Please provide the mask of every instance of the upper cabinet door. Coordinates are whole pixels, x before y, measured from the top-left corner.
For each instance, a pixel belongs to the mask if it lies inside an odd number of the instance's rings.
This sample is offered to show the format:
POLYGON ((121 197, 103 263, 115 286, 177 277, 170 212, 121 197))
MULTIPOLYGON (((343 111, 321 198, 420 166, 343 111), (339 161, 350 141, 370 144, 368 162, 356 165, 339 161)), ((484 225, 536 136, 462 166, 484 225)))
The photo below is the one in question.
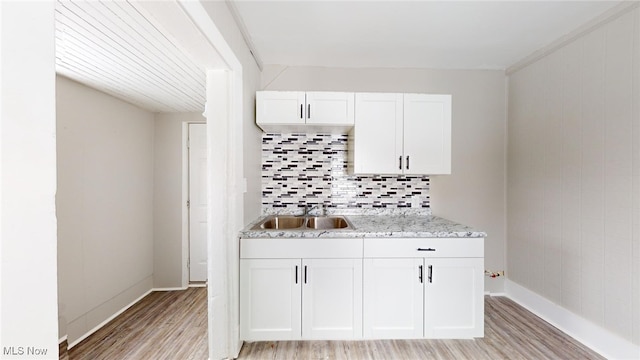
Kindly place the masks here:
POLYGON ((306 124, 325 125, 348 125, 353 126, 354 122, 354 93, 334 92, 306 92, 306 124))
POLYGON ((306 113, 305 98, 305 92, 279 91, 260 91, 256 93, 256 118, 258 124, 280 125, 305 124, 306 113))
POLYGON ((400 161, 402 154, 403 120, 403 95, 394 93, 355 93, 356 103, 355 126, 352 136, 353 148, 353 173, 378 174, 395 174, 402 173, 400 161))
POLYGON ((404 94, 404 174, 451 174, 451 95, 408 94, 404 94))

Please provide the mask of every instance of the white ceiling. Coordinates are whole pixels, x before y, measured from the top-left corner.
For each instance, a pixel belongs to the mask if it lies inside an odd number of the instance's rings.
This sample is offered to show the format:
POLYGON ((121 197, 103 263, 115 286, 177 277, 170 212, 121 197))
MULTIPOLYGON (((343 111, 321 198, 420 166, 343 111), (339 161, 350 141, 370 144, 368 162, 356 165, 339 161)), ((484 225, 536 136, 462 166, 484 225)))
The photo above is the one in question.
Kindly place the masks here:
POLYGON ((294 66, 436 68, 475 69, 505 69, 534 52, 619 4, 620 1, 405 1, 324 1, 320 0, 274 1, 233 0, 233 4, 244 24, 258 57, 266 64, 276 64, 294 66))
POLYGON ((60 74, 154 112, 189 112, 204 111, 207 68, 227 68, 226 64, 184 13, 176 1, 74 1, 58 0, 56 4, 56 71, 60 74))

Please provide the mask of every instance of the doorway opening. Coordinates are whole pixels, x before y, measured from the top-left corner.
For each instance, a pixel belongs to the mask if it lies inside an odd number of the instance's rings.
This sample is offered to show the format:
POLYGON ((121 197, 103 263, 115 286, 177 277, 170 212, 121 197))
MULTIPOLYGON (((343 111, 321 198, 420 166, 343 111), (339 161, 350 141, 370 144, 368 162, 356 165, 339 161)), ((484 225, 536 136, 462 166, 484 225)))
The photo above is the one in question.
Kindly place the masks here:
POLYGON ((207 208, 208 204, 207 197, 207 144, 206 123, 188 123, 187 141, 188 171, 187 175, 188 181, 188 191, 186 204, 188 215, 188 243, 189 255, 187 265, 189 276, 189 286, 206 286, 207 278, 207 208))

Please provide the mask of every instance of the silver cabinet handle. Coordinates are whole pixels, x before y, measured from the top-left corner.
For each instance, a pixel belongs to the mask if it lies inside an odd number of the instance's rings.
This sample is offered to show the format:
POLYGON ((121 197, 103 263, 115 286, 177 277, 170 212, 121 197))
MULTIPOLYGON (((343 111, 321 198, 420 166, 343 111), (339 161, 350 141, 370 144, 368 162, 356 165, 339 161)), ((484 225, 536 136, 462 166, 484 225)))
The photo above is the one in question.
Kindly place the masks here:
POLYGON ((428 279, 429 283, 432 283, 433 273, 432 265, 429 265, 428 268, 428 279))
POLYGON ((310 119, 311 117, 310 104, 308 104, 307 117, 307 119, 310 119))
POLYGON ((295 284, 298 284, 298 267, 296 264, 295 269, 295 284))
POLYGON ((304 105, 300 104, 300 118, 303 119, 303 106, 304 105))
POLYGON ((399 156, 399 170, 402 170, 402 156, 399 156))
POLYGON ((432 248, 418 248, 417 251, 428 251, 432 252, 437 250, 433 248, 432 248))
POLYGON ((409 170, 409 156, 407 156, 406 159, 406 169, 409 170))
POLYGON ((423 267, 421 264, 419 267, 419 279, 420 283, 423 283, 423 267))
POLYGON ((305 264, 304 269, 304 283, 307 284, 307 267, 305 264))

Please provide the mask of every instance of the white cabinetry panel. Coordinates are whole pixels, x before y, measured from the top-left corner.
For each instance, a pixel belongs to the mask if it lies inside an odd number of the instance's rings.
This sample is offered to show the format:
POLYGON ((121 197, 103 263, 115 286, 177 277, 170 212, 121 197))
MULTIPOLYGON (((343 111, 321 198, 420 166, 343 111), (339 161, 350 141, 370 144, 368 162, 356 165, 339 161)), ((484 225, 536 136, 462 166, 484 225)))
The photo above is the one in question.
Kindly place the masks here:
POLYGON ((356 106, 355 127, 352 138, 353 144, 353 154, 349 154, 353 159, 354 173, 360 173, 391 174, 400 172, 399 160, 402 153, 402 106, 402 94, 382 93, 356 93, 356 106))
POLYGON ((421 281, 420 271, 423 264, 423 259, 364 259, 364 337, 368 339, 407 339, 423 337, 423 285, 421 281))
POLYGON ((242 340, 288 340, 301 339, 301 286, 300 275, 301 263, 299 259, 242 259, 240 262, 241 266, 240 295, 241 321, 240 331, 242 340))
POLYGON ((257 91, 256 96, 256 124, 265 131, 273 131, 278 132, 289 131, 344 132, 354 126, 354 93, 340 92, 309 92, 287 91, 257 91))
POLYGON ((372 93, 356 93, 355 127, 351 134, 353 154, 349 154, 350 160, 350 168, 354 174, 451 174, 451 95, 372 93))
POLYGON ((353 339, 362 337, 362 259, 304 259, 303 264, 303 288, 302 339, 353 339))
POLYGON ((436 259, 426 258, 425 263, 425 285, 424 336, 428 338, 471 338, 484 336, 484 287, 483 283, 484 279, 483 270, 484 262, 483 258, 440 258, 436 259))
POLYGON ((451 95, 404 94, 404 120, 403 124, 404 134, 403 150, 404 158, 404 174, 451 174, 451 95))
POLYGON ((305 104, 305 93, 293 91, 260 91, 256 93, 256 116, 260 124, 282 125, 299 124, 305 124, 304 110, 305 104))

